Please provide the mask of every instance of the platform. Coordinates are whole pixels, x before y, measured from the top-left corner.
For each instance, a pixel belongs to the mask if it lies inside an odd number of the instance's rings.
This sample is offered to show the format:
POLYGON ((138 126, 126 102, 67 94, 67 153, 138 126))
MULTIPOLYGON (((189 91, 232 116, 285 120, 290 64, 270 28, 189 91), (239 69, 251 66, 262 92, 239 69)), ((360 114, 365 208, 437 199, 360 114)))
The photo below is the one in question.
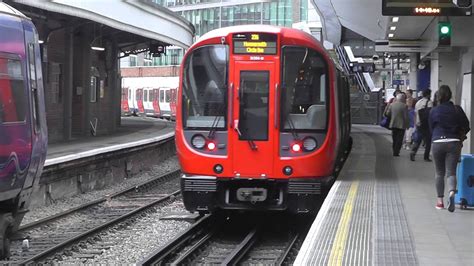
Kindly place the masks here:
POLYGON ((330 191, 308 234, 296 259, 294 265, 474 265, 474 209, 461 210, 457 207, 454 213, 435 209, 436 197, 434 179, 434 163, 424 162, 419 154, 415 162, 409 161, 409 151, 403 150, 400 157, 392 157, 390 131, 377 126, 354 125, 352 132, 354 143, 353 150, 338 179, 330 191))
POLYGON ((168 121, 154 118, 136 117, 122 117, 122 122, 120 127, 112 134, 104 136, 90 137, 81 138, 65 142, 61 142, 48 145, 47 160, 46 158, 45 167, 56 164, 83 158, 99 154, 110 152, 160 141, 170 137, 174 136, 175 124, 168 121))

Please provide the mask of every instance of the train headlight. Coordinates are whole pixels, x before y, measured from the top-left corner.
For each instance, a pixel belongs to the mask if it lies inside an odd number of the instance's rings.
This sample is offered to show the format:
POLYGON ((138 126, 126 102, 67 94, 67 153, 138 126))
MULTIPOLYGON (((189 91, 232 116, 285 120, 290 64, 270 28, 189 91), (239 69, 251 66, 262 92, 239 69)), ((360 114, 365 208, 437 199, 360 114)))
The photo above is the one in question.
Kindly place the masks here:
POLYGON ((201 135, 196 135, 192 138, 191 142, 194 147, 198 149, 203 149, 206 143, 206 139, 201 135))
POLYGON ((301 149, 301 145, 298 143, 293 143, 291 147, 293 152, 299 152, 301 149))
POLYGON ((207 147, 210 151, 212 151, 216 148, 216 144, 213 142, 208 142, 207 147))
POLYGON ((308 137, 303 140, 303 147, 305 151, 311 151, 315 150, 317 146, 317 142, 314 138, 310 137, 308 137))

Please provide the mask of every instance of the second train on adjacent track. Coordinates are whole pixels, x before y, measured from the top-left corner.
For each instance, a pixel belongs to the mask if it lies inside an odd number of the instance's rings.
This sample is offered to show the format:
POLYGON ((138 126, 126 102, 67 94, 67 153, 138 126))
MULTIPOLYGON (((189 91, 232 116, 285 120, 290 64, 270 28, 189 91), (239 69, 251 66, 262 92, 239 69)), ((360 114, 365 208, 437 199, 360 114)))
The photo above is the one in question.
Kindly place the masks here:
POLYGON ((180 85, 178 95, 176 134, 177 151, 182 170, 181 183, 185 207, 192 212, 211 212, 217 209, 244 210, 264 210, 289 211, 297 213, 316 213, 324 190, 331 185, 351 147, 350 129, 349 82, 344 73, 319 42, 307 33, 294 29, 260 25, 226 27, 207 33, 187 51, 181 67, 180 85))

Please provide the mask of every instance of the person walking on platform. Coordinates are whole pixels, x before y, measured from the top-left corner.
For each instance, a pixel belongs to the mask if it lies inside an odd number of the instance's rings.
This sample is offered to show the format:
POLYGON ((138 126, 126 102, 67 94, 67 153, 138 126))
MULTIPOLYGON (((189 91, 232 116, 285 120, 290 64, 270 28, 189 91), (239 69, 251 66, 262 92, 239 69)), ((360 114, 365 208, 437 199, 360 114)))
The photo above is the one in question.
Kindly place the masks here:
POLYGON ((442 85, 438 91, 438 95, 439 105, 433 108, 429 116, 429 125, 432 132, 432 137, 433 155, 435 167, 435 179, 437 196, 438 198, 436 206, 437 209, 444 209, 443 201, 445 185, 444 177, 447 177, 448 183, 449 199, 447 203, 448 209, 451 212, 455 211, 454 198, 456 191, 456 167, 461 154, 462 142, 466 137, 466 133, 470 131, 468 118, 461 107, 453 104, 450 100, 453 95, 448 85, 442 85))
POLYGON ((403 139, 405 131, 409 126, 408 109, 406 103, 406 98, 405 94, 401 93, 396 95, 396 99, 388 108, 385 114, 387 117, 391 117, 389 128, 392 130, 392 137, 393 143, 392 147, 393 151, 393 156, 399 156, 401 148, 403 143, 403 139))
POLYGON ((433 102, 430 100, 431 94, 431 89, 427 89, 423 91, 423 98, 418 101, 415 106, 416 133, 416 137, 410 155, 410 160, 415 162, 415 157, 420 145, 423 140, 425 144, 424 161, 431 162, 430 156, 431 144, 431 134, 428 121, 430 111, 433 106, 433 102))

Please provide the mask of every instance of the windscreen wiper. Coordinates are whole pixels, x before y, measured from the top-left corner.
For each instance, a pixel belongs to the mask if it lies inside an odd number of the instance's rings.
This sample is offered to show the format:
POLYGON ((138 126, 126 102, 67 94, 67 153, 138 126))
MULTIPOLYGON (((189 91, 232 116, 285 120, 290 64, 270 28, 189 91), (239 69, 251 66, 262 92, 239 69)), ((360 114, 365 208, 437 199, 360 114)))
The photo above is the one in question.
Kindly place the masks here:
POLYGON ((217 130, 219 122, 221 118, 221 116, 215 116, 215 117, 211 126, 210 130, 208 134, 208 138, 210 139, 214 139, 215 135, 215 133, 217 130))
POLYGON ((289 125, 290 127, 291 134, 293 135, 294 140, 299 140, 299 137, 293 122, 290 116, 290 115, 289 113, 286 117, 289 125))

